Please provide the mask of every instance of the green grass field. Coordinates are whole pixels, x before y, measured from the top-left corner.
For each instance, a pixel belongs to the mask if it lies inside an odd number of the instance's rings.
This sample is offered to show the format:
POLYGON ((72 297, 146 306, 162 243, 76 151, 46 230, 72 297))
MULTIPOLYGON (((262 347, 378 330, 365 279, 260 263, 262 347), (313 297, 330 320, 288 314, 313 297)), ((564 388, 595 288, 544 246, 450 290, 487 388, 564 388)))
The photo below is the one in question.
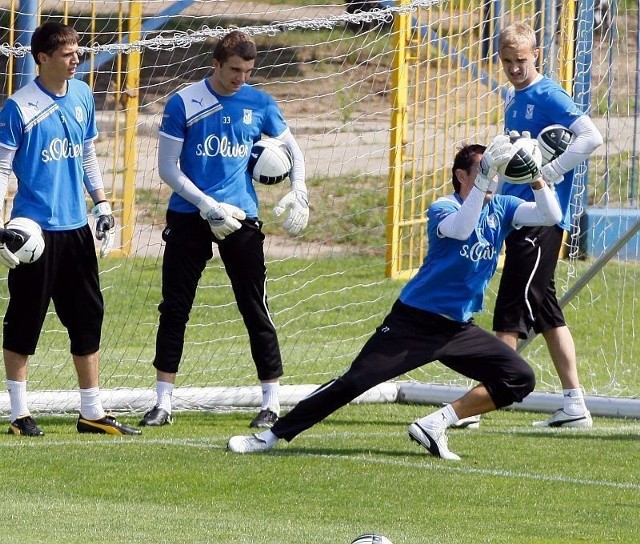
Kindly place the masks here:
MULTIPOLYGON (((78 435, 74 416, 37 416, 47 436, 36 440, 0 434, 0 510, 6 525, 0 535, 1 544, 150 543, 299 544, 348 544, 358 534, 371 531, 385 534, 394 544, 640 542, 639 420, 596 418, 592 431, 533 429, 531 423, 545 415, 506 410, 486 415, 479 430, 450 430, 450 448, 463 458, 458 464, 433 458, 407 438, 406 427, 412 420, 433 410, 433 406, 391 405, 350 405, 294 440, 265 455, 237 456, 224 449, 229 436, 246 433, 253 412, 177 413, 174 426, 145 430, 141 438, 78 435)), ((310 353, 294 377, 288 372, 284 383, 316 383, 341 371, 395 300, 402 284, 382 279, 382 259, 360 255, 307 262, 292 259, 270 263, 270 295, 288 361, 310 353)), ((149 363, 159 292, 158 264, 138 259, 101 261, 107 311, 102 383, 113 384, 120 376, 126 385, 152 387, 154 372, 149 363)), ((582 297, 566 309, 577 343, 584 381, 604 389, 616 370, 624 392, 637 392, 636 339, 610 325, 633 323, 633 304, 625 298, 637 274, 637 266, 611 262, 606 275, 595 277, 582 297), (614 349, 610 340, 615 331, 618 339, 614 349)), ((255 383, 240 322, 224 288, 224 272, 216 264, 206 271, 197 320, 224 324, 227 337, 210 342, 185 368, 199 369, 209 357, 220 368, 228 357, 228 375, 212 377, 225 383, 255 383), (232 368, 244 358, 247 369, 244 373, 232 368)), ((53 319, 48 318, 52 351, 40 350, 39 363, 32 368, 35 383, 47 369, 60 373, 52 382, 75 389, 72 366, 66 354, 66 340, 53 319)), ((442 384, 442 368, 434 363, 413 377, 442 384)), ((534 364, 537 372, 552 373, 544 355, 534 364)), ((135 425, 141 414, 125 414, 120 419, 135 425)), ((202 336, 195 345, 218 329, 196 328, 202 336)), ((477 322, 488 328, 491 316, 482 314, 477 322)), ((486 305, 492 309, 494 284, 486 305)), ((590 264, 577 262, 581 273, 590 264)))
MULTIPOLYGON (((148 543, 347 544, 358 534, 371 531, 386 535, 394 544, 639 542, 640 475, 638 470, 639 422, 598 418, 592 431, 533 429, 530 423, 541 416, 509 410, 486 415, 479 430, 449 430, 451 448, 463 457, 459 463, 434 459, 407 438, 406 424, 430 411, 432 407, 404 405, 359 405, 346 407, 293 441, 266 454, 236 455, 224 450, 230 435, 247 433, 250 413, 179 413, 173 426, 146 430, 140 438, 77 435, 72 417, 43 417, 38 420, 47 435, 37 440, 0 435, 0 508, 4 522, 0 540, 5 544, 148 543)), ((137 418, 123 418, 133 424, 137 418)))

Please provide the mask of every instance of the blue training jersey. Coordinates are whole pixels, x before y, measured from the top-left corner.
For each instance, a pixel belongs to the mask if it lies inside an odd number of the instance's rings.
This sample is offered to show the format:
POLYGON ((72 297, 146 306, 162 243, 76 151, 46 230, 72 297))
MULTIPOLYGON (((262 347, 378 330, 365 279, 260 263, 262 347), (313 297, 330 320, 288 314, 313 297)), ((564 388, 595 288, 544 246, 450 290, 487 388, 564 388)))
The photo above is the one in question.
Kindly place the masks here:
MULTIPOLYGON (((261 134, 273 137, 280 135, 288 128, 279 109, 271 96, 247 84, 243 85, 237 92, 229 96, 220 95, 214 92, 207 78, 189 86, 175 94, 167 101, 160 129, 161 135, 184 142, 180 158, 180 170, 204 193, 218 201, 232 204, 244 210, 248 217, 258 217, 258 202, 251 178, 247 171, 248 160, 253 143, 260 139, 261 134)), ((180 212, 196 212, 197 208, 179 195, 173 193, 169 202, 169 209, 180 212)))
MULTIPOLYGON (((528 131, 534 139, 544 127, 554 124, 559 124, 568 127, 579 117, 584 114, 561 86, 548 77, 544 76, 521 91, 512 89, 505 105, 505 129, 507 133, 511 130, 516 130, 520 132, 528 131)), ((574 171, 564 173, 564 181, 555 187, 560 206, 564 217, 558 225, 565 230, 570 230, 571 224, 570 204, 572 195, 574 171)), ((534 202, 534 197, 530 184, 519 184, 503 183, 501 193, 517 196, 527 201, 534 202)))
POLYGON ((15 151, 12 168, 17 178, 18 185, 13 204, 12 217, 27 217, 35 221, 45 230, 59 231, 75 229, 87 224, 87 207, 84 187, 83 148, 84 142, 96 138, 95 105, 89 85, 79 80, 69 79, 66 95, 59 97, 51 94, 41 87, 37 78, 13 94, 5 103, 0 113, 0 145, 15 151))
POLYGON ((483 208, 476 229, 466 241, 441 236, 438 231, 438 226, 444 218, 460 209, 463 201, 455 194, 439 199, 430 206, 427 212, 428 251, 424 261, 418 272, 404 287, 399 297, 400 301, 407 305, 441 315, 459 322, 467 322, 472 318, 473 314, 483 308, 484 293, 489 282, 496 270, 499 254, 505 238, 513 228, 512 223, 516 209, 524 201, 512 196, 495 195, 483 208))

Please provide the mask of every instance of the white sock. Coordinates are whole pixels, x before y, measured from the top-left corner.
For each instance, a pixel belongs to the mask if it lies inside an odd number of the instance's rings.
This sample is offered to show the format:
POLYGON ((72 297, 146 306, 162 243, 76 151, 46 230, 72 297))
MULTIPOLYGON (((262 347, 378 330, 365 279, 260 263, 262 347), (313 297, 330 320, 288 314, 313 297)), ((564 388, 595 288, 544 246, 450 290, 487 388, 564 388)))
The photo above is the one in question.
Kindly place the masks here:
POLYGON ((269 448, 275 446, 279 439, 271 430, 267 430, 255 435, 266 443, 269 448))
POLYGON ((267 382, 269 383, 261 382, 262 398, 262 404, 261 409, 268 409, 272 411, 278 416, 280 412, 279 393, 279 382, 267 382))
POLYGON ((90 420, 97 420, 103 418, 105 414, 101 400, 99 387, 94 387, 92 388, 80 389, 80 415, 84 418, 90 420))
POLYGON ((169 382, 157 381, 156 386, 157 400, 156 405, 165 410, 170 414, 172 413, 172 407, 171 403, 172 399, 172 395, 174 388, 174 384, 169 382))
POLYGON ((570 415, 580 415, 587 411, 586 405, 584 399, 584 394, 582 388, 577 388, 575 389, 563 389, 563 398, 564 404, 563 408, 564 412, 570 415))
POLYGON ((28 382, 24 381, 16 381, 7 379, 6 382, 8 392, 10 400, 11 418, 11 422, 15 421, 16 419, 30 415, 30 412, 27 403, 26 387, 28 382))
POLYGON ((427 425, 431 427, 441 427, 446 428, 459 421, 459 419, 455 411, 449 403, 447 405, 433 413, 418 420, 419 424, 427 425))

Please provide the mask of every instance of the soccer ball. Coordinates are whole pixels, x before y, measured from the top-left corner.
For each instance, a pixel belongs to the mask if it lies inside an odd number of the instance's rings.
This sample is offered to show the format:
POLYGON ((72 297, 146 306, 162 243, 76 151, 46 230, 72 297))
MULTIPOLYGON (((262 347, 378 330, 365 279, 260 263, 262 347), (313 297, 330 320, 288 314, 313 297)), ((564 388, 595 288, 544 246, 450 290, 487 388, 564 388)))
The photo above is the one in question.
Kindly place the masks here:
POLYGON ((255 143, 251 149, 248 167, 248 171, 254 181, 267 185, 271 185, 279 183, 289 176, 292 167, 293 161, 290 151, 285 143, 275 138, 263 138, 255 143))
POLYGON ((574 135, 570 130, 563 126, 558 124, 554 124, 543 129, 537 136, 538 145, 541 152, 543 166, 554 160, 564 153, 573 140, 574 135))
POLYGON ((372 534, 364 534, 355 538, 350 544, 392 544, 390 540, 384 536, 380 535, 372 534))
POLYGON ((41 228, 38 224, 30 219, 23 217, 18 217, 10 220, 5 226, 5 228, 21 235, 21 239, 5 243, 5 245, 18 259, 22 263, 30 263, 34 262, 40 258, 44 250, 45 244, 41 228))
POLYGON ((498 168, 498 173, 507 181, 513 183, 529 183, 539 178, 542 164, 542 157, 537 140, 525 137, 520 137, 514 143, 514 153, 506 164, 498 168))

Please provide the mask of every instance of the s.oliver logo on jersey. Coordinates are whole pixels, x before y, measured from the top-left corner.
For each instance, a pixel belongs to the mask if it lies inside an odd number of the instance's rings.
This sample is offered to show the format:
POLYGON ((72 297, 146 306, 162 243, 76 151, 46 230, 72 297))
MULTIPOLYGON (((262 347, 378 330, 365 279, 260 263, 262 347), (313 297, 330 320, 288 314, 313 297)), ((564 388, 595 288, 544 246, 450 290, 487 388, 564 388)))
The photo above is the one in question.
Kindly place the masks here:
POLYGON ((247 144, 239 144, 241 143, 232 144, 226 136, 220 138, 216 135, 211 135, 206 138, 204 144, 198 144, 196 147, 196 156, 203 156, 212 157, 219 156, 233 158, 248 157, 250 149, 247 144))
POLYGON ((461 256, 469 259, 474 262, 477 262, 483 260, 492 260, 495 255, 495 248, 492 246, 481 242, 477 242, 470 246, 466 244, 462 246, 460 253, 461 256))
POLYGON ((62 139, 58 138, 54 138, 50 143, 48 147, 41 152, 42 161, 45 163, 79 157, 81 157, 83 152, 81 144, 73 144, 69 142, 67 138, 62 139))

